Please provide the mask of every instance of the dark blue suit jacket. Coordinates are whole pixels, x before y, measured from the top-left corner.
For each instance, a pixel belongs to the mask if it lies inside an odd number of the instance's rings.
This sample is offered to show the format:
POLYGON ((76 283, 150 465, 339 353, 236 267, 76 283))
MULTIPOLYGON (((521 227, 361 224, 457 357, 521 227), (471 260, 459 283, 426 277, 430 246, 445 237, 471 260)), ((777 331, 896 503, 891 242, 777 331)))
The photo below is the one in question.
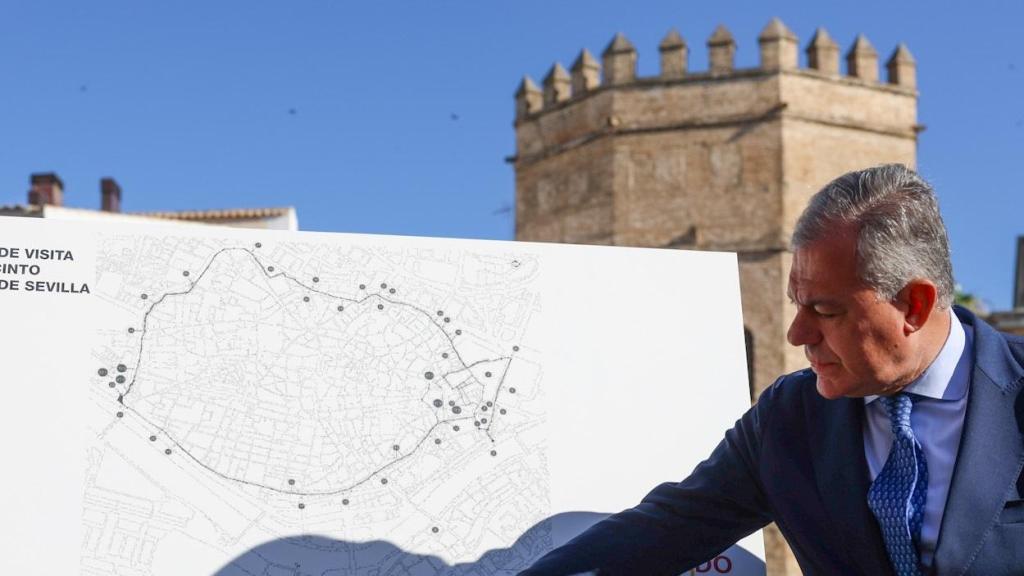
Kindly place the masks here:
MULTIPOLYGON (((808 575, 859 574, 875 576, 892 574, 879 528, 865 501, 870 479, 865 457, 862 430, 864 403, 861 398, 826 400, 816 392, 814 373, 808 369, 782 377, 763 393, 756 404, 729 430, 714 452, 683 481, 658 486, 636 507, 611 516, 537 562, 521 576, 559 576, 597 570, 600 574, 676 575, 711 558, 746 535, 774 520, 787 539, 803 571, 808 575)), ((956 308, 961 321, 974 327, 974 365, 962 437, 935 555, 933 572, 938 575, 1024 575, 1024 338, 1003 335, 963 309, 956 308)))

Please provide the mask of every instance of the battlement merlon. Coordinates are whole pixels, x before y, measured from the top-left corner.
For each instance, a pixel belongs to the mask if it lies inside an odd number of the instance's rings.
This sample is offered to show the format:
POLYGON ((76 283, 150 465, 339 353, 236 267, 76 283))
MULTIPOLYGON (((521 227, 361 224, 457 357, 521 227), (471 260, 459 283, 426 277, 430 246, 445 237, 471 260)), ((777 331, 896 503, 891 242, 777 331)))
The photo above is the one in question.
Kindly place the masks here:
POLYGON ((737 69, 734 65, 737 43, 727 28, 720 25, 708 39, 708 71, 695 73, 688 69, 686 40, 673 28, 659 45, 661 68, 657 76, 638 77, 636 72, 637 52, 632 43, 621 33, 615 35, 602 54, 602 67, 586 50, 582 51, 573 67, 572 79, 567 90, 558 94, 559 98, 546 99, 540 107, 532 106, 533 93, 520 90, 516 96, 516 125, 532 121, 546 114, 572 107, 578 102, 609 91, 625 91, 675 88, 691 84, 706 85, 717 82, 747 82, 758 76, 795 74, 812 77, 839 85, 863 87, 917 99, 915 61, 906 46, 899 44, 886 64, 887 77, 885 82, 879 81, 877 52, 864 35, 859 35, 846 53, 847 73, 842 76, 839 65, 839 47, 823 28, 819 28, 806 48, 808 68, 800 68, 798 58, 798 37, 780 20, 774 17, 759 34, 760 62, 757 68, 737 69))
POLYGON ((763 29, 758 38, 760 53, 761 68, 767 70, 798 69, 798 38, 779 18, 773 18, 763 29))
POLYGON ((661 55, 661 77, 668 79, 676 79, 684 77, 687 71, 688 59, 688 47, 685 41, 676 29, 672 28, 659 45, 659 51, 661 55))

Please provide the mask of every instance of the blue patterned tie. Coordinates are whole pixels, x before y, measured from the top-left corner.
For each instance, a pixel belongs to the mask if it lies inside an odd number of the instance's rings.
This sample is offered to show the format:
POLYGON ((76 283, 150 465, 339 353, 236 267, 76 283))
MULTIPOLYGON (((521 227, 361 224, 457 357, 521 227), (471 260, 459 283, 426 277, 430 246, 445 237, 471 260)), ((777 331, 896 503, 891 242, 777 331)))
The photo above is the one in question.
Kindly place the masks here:
POLYGON ((890 454, 881 471, 875 479, 868 492, 868 505, 878 521, 889 557, 897 576, 920 576, 918 555, 927 485, 927 468, 922 449, 915 437, 910 424, 910 415, 913 402, 910 396, 904 393, 899 393, 893 396, 880 398, 890 418, 894 438, 890 454))

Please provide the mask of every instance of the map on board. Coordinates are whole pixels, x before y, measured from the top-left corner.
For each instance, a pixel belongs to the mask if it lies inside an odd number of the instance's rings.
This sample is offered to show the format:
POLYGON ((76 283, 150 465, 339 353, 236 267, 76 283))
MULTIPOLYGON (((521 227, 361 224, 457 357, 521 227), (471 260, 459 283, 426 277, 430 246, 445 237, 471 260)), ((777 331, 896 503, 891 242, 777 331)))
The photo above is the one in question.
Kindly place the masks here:
MULTIPOLYGON (((0 524, 0 571, 5 573, 140 576, 469 576, 512 575, 603 517, 634 504, 658 482, 682 478, 710 452, 749 403, 735 258, 730 254, 523 243, 64 221, 5 218, 0 233, 0 346, 4 354, 5 402, 0 403, 0 442, 8 474, 0 475, 0 501, 14 522, 0 524)), ((701 574, 764 575, 764 547, 757 532, 694 570, 701 574)))
MULTIPOLYGON (((310 243, 259 241, 244 246, 232 241, 115 237, 103 239, 94 294, 123 310, 125 322, 103 327, 91 386, 97 409, 110 415, 98 421, 86 495, 85 532, 100 535, 127 521, 133 528, 112 556, 109 546, 83 552, 93 574, 109 574, 111 569, 159 570, 164 559, 152 557, 165 534, 182 529, 230 556, 234 543, 301 534, 343 533, 352 541, 384 537, 408 543, 449 563, 471 560, 501 543, 486 535, 494 529, 514 539, 544 517, 546 474, 536 436, 523 435, 543 418, 532 401, 542 385, 535 360, 518 343, 540 302, 530 284, 540 269, 529 253, 507 256, 354 246, 344 250, 310 243), (175 498, 175 482, 193 483, 205 500, 175 498), (134 499, 129 512, 120 499, 127 491, 134 499), (524 498, 524 485, 538 497, 524 498)), ((224 573, 266 573, 261 563, 306 574, 299 565, 307 550, 298 539, 295 554, 278 545, 276 558, 244 558, 224 573)), ((366 570, 382 568, 379 557, 363 558, 366 570)))

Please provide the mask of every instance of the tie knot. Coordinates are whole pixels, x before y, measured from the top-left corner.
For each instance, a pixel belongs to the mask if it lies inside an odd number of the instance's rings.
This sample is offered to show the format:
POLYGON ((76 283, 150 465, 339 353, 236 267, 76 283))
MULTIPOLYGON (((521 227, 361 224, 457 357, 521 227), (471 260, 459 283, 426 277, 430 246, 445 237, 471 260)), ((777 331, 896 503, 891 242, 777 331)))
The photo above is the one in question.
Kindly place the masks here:
POLYGON ((899 428, 903 427, 910 428, 910 416, 913 404, 911 397, 907 394, 902 392, 891 396, 881 398, 889 416, 891 425, 894 433, 897 433, 899 428))

